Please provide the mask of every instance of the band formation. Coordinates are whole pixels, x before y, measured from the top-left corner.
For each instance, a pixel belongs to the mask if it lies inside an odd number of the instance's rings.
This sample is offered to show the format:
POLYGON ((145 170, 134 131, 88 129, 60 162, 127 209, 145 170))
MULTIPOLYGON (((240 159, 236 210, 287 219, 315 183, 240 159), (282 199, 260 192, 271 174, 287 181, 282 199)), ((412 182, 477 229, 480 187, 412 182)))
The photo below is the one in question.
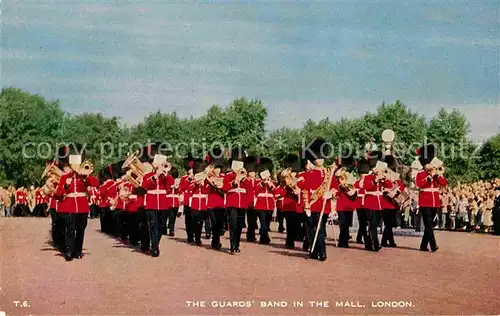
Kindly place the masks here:
MULTIPOLYGON (((397 210, 408 198, 408 192, 399 173, 401 166, 392 153, 366 149, 366 157, 357 160, 343 155, 329 167, 324 166, 324 140, 317 138, 303 155, 289 154, 279 163, 283 169, 275 173, 274 162, 266 157, 249 156, 243 148, 236 148, 225 154, 222 149, 214 149, 203 158, 195 158, 188 154, 184 159, 185 175, 179 177, 179 171, 160 153, 158 144, 150 145, 120 161, 103 168, 95 177, 92 163, 88 161, 77 144, 59 148, 57 157, 48 164, 42 176, 46 184, 36 192, 37 204, 47 205, 52 221, 51 231, 53 244, 60 249, 67 261, 82 257, 85 230, 90 211, 91 218, 99 215, 102 232, 120 238, 154 257, 160 256, 159 246, 162 235, 174 236, 176 218, 183 213, 188 243, 202 245, 202 225, 213 250, 222 250, 221 237, 228 229, 231 253, 239 253, 242 232, 246 227, 246 241, 257 242, 256 231, 259 226, 259 244, 266 245, 270 243, 269 230, 271 219, 276 210, 280 219, 279 230, 284 231, 283 221, 286 222, 286 247, 293 249, 299 241, 303 250, 308 252, 311 258, 323 261, 327 258, 325 238, 327 222, 333 220, 339 227, 337 247, 349 248, 349 229, 356 211, 359 222, 357 241, 365 245, 366 250, 378 252, 382 247, 397 247, 392 231, 396 223, 397 210), (385 227, 380 242, 377 229, 383 219, 385 227)), ((420 251, 438 250, 433 231, 433 220, 440 205, 440 187, 447 186, 443 164, 436 156, 436 147, 428 143, 418 150, 412 173, 414 183, 419 192, 418 202, 425 228, 420 251)), ((16 196, 19 212, 23 212, 27 198, 21 190, 16 196)), ((38 212, 45 212, 42 205, 38 212)))

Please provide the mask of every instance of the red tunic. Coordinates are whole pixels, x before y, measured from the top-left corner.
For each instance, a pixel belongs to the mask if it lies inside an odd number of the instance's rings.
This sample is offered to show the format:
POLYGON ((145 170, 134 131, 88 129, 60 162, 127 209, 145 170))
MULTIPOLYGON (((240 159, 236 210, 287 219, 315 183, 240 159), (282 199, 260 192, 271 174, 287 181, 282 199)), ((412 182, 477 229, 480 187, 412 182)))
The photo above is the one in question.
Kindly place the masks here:
POLYGON ((39 188, 35 190, 35 203, 36 205, 43 204, 44 202, 44 201, 41 189, 39 188))
POLYGON ((344 190, 340 189, 340 184, 336 176, 333 182, 334 183, 334 187, 337 191, 336 196, 337 199, 336 204, 336 210, 339 211, 353 211, 358 207, 359 203, 357 200, 357 198, 353 200, 344 190))
POLYGON ((233 171, 225 175, 224 180, 223 191, 226 192, 226 207, 239 208, 246 208, 249 206, 247 192, 248 188, 248 181, 242 181, 239 187, 235 186, 234 182, 236 178, 236 175, 233 171))
POLYGON ((364 180, 365 175, 361 175, 361 178, 355 182, 355 187, 357 190, 356 210, 357 209, 365 209, 365 189, 361 187, 364 180))
POLYGON ((27 204, 27 194, 23 191, 16 191, 15 194, 15 202, 18 204, 23 205, 27 204))
POLYGON ((172 185, 170 189, 167 193, 167 207, 170 208, 178 208, 180 204, 180 201, 179 188, 176 188, 173 186, 172 185))
POLYGON ((99 182, 97 179, 91 176, 85 177, 80 176, 73 172, 70 172, 63 175, 60 180, 55 194, 60 201, 57 211, 63 213, 89 213, 89 205, 87 197, 87 188, 90 186, 97 186, 99 182))
MULTIPOLYGON (((396 210, 400 208, 399 205, 395 204, 389 197, 385 196, 384 197, 384 202, 383 200, 384 209, 392 210, 396 210)), ((393 184, 393 189, 395 186, 397 187, 399 192, 400 192, 404 191, 406 187, 401 179, 397 179, 393 184)))
POLYGON ((190 196, 189 190, 192 182, 192 179, 187 175, 185 175, 181 177, 181 178, 179 186, 179 194, 181 194, 182 198, 182 204, 186 206, 189 206, 190 196))
POLYGON ((417 173, 416 179, 416 185, 420 190, 418 203, 420 207, 424 207, 437 208, 441 207, 440 195, 439 191, 439 187, 446 187, 448 183, 446 179, 442 176, 438 176, 437 179, 431 178, 430 174, 427 170, 422 170, 417 173))
POLYGON ((167 210, 168 208, 167 193, 175 182, 174 178, 170 175, 165 176, 161 175, 157 179, 154 172, 150 172, 143 177, 142 187, 148 191, 145 197, 145 210, 167 210))
POLYGON ((101 208, 109 207, 110 205, 108 190, 113 184, 114 186, 114 181, 112 180, 106 180, 99 188, 98 190, 99 202, 98 206, 101 208))
MULTIPOLYGON (((321 168, 323 169, 312 169, 306 173, 305 180, 303 185, 299 183, 299 186, 302 186, 307 192, 309 196, 310 207, 311 212, 321 212, 325 198, 324 196, 318 198, 318 200, 314 202, 311 199, 312 195, 317 189, 321 187, 326 178, 330 175, 327 169, 321 168)), ((331 211, 331 204, 330 202, 331 198, 327 198, 325 205, 324 213, 328 215, 331 211)), ((330 190, 335 189, 335 176, 328 187, 330 190)))
MULTIPOLYGON (((225 208, 225 195, 222 191, 222 187, 220 190, 217 190, 210 185, 209 184, 208 191, 208 197, 207 208, 210 209, 221 208, 225 208)), ((224 177, 220 175, 219 179, 222 179, 223 182, 224 177)))
POLYGON ((244 181, 247 189, 246 198, 248 204, 247 207, 249 207, 253 208, 255 205, 255 195, 256 187, 257 185, 260 180, 259 179, 251 178, 246 178, 244 181))
POLYGON ((89 187, 88 194, 89 192, 89 201, 91 205, 98 205, 98 191, 97 187, 89 187))
POLYGON ((207 204, 209 189, 208 185, 209 186, 206 182, 202 184, 194 183, 192 183, 189 190, 191 197, 189 206, 190 206, 192 210, 201 211, 206 211, 207 209, 207 204))
POLYGON ((285 192, 273 183, 270 187, 261 180, 258 180, 254 193, 255 194, 254 205, 255 210, 260 211, 273 211, 276 207, 276 197, 284 194, 285 192))
POLYGON ((131 183, 127 182, 122 182, 117 188, 117 204, 116 208, 122 211, 127 211, 129 207, 128 205, 131 203, 130 198, 130 196, 128 199, 124 199, 120 197, 120 191, 122 186, 126 188, 131 192, 133 192, 134 188, 134 187, 131 183))
POLYGON ((362 183, 365 190, 365 198, 364 207, 370 210, 379 211, 384 209, 384 200, 387 200, 383 196, 383 189, 385 188, 389 189, 392 188, 392 183, 388 180, 384 180, 381 184, 381 182, 374 183, 376 178, 376 174, 369 174, 364 177, 364 181, 362 183))
POLYGON ((141 208, 144 204, 144 195, 138 195, 137 192, 137 188, 133 188, 132 191, 132 193, 129 198, 129 203, 127 203, 127 207, 126 210, 130 212, 137 212, 139 208, 141 208))

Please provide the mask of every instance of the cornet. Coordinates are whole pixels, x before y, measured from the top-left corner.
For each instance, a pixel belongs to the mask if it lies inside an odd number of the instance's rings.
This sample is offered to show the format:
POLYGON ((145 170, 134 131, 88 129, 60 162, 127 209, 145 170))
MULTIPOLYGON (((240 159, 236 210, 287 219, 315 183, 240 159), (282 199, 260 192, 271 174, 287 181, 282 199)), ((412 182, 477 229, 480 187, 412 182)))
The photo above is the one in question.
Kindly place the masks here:
POLYGON ((88 176, 93 173, 94 169, 94 167, 92 163, 89 161, 87 160, 83 162, 78 169, 77 173, 80 175, 84 176, 88 176))

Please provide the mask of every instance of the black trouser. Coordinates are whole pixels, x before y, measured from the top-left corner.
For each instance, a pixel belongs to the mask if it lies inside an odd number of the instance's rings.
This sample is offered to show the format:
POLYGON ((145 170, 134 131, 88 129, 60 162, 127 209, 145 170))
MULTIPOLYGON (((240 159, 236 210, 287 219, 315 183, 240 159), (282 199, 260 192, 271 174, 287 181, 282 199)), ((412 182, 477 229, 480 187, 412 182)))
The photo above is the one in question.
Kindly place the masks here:
POLYGON ((266 221, 268 233, 271 230, 270 227, 272 220, 273 215, 273 211, 266 211, 266 221))
POLYGON ((150 249, 150 235, 148 219, 146 211, 142 208, 139 208, 137 214, 138 226, 140 242, 141 244, 141 249, 144 250, 150 249))
MULTIPOLYGON (((421 231, 421 226, 422 216, 421 209, 419 209, 417 214, 416 212, 414 215, 414 225, 416 233, 421 231)), ((433 220, 432 218, 431 220, 433 220)))
POLYGON ((294 211, 283 211, 283 214, 286 221, 286 238, 285 245, 288 247, 292 248, 295 246, 296 234, 296 223, 297 213, 294 211))
MULTIPOLYGON (((326 256, 326 251, 325 232, 326 224, 328 216, 325 214, 323 214, 322 221, 321 225, 319 225, 319 230, 317 238, 316 243, 310 257, 315 258, 322 257, 326 256)), ((311 242, 311 247, 314 239, 318 225, 320 216, 320 212, 312 212, 308 223, 309 231, 309 239, 311 242)))
POLYGON ((64 251, 64 222, 62 221, 62 217, 59 215, 62 213, 57 213, 55 209, 50 209, 49 211, 51 218, 51 230, 52 242, 53 246, 57 248, 61 251, 64 251))
POLYGON ((356 237, 357 242, 365 242, 369 238, 367 228, 368 223, 367 218, 367 211, 369 210, 363 209, 357 209, 356 211, 359 224, 359 226, 357 234, 357 239, 356 237))
POLYGON ((171 207, 173 208, 169 208, 167 215, 167 226, 169 233, 173 234, 175 230, 175 224, 178 213, 178 207, 171 207))
POLYGON ((65 247, 65 252, 77 256, 82 254, 83 244, 84 239, 85 229, 87 225, 88 217, 88 213, 59 213, 64 223, 65 233, 64 241, 65 247))
POLYGON ((97 218, 99 211, 99 207, 95 204, 91 204, 90 207, 90 218, 92 219, 97 218))
POLYGON ((205 229, 205 234, 208 239, 211 236, 212 232, 212 221, 210 216, 207 216, 204 221, 205 229))
POLYGON ((396 226, 397 220, 396 218, 398 210, 392 209, 386 209, 382 211, 382 216, 384 224, 384 228, 382 238, 381 244, 384 246, 388 243, 391 245, 395 244, 393 232, 393 228, 396 226))
POLYGON ((139 227, 139 213, 135 211, 136 212, 131 212, 127 211, 126 214, 126 222, 125 224, 127 228, 126 229, 127 233, 126 233, 129 240, 132 245, 135 246, 139 244, 139 240, 141 239, 139 227))
POLYGON ((125 210, 118 210, 119 228, 119 235, 122 240, 127 240, 129 235, 129 229, 128 225, 129 219, 130 214, 125 210))
POLYGON ((30 211, 28 206, 23 204, 16 204, 14 208, 13 215, 13 216, 17 217, 21 217, 30 216, 30 211))
POLYGON ((44 217, 46 216, 45 212, 46 208, 46 204, 36 204, 33 210, 33 216, 38 217, 44 217))
POLYGON ((165 221, 165 217, 167 214, 167 210, 145 210, 147 215, 149 227, 149 231, 151 243, 151 250, 159 250, 159 244, 161 240, 161 223, 165 221))
POLYGON ((225 209, 221 208, 216 208, 214 209, 209 209, 209 213, 211 217, 212 225, 212 244, 211 242, 212 247, 217 247, 221 244, 220 241, 220 236, 221 236, 225 221, 226 213, 225 209))
POLYGON ((437 208, 420 207, 420 212, 421 212, 424 224, 424 233, 420 247, 422 249, 427 248, 428 243, 433 251, 437 246, 433 230, 434 225, 433 220, 437 213, 437 208))
MULTIPOLYGON (((300 213, 299 212, 298 217, 302 223, 302 228, 304 237, 302 246, 303 250, 308 250, 310 245, 312 242, 310 239, 309 233, 309 229, 310 221, 308 216, 304 213, 300 213)), ((325 229, 326 231, 326 226, 325 229)))
POLYGON ((100 218, 101 232, 107 234, 109 231, 109 211, 110 213, 109 207, 103 207, 101 208, 100 209, 100 218))
POLYGON ((208 211, 209 210, 195 210, 193 209, 191 210, 194 229, 195 240, 197 243, 201 243, 201 239, 203 224, 207 221, 205 220, 210 219, 210 215, 208 211))
POLYGON ((187 237, 187 242, 189 243, 194 242, 195 233, 194 226, 194 222, 191 208, 188 206, 184 206, 184 210, 185 226, 187 237))
POLYGON ((353 211, 339 211, 338 213, 339 227, 340 232, 339 233, 339 240, 338 245, 341 247, 348 247, 349 235, 350 237, 349 230, 353 220, 353 211))
POLYGON ((267 223, 268 215, 268 211, 262 210, 255 210, 256 216, 259 220, 260 225, 259 236, 259 243, 262 244, 268 244, 270 243, 269 232, 268 225, 267 227, 268 221, 267 223))
POLYGON ((113 236, 118 237, 120 233, 120 211, 115 209, 116 210, 110 210, 110 234, 113 236))
POLYGON ((382 216, 381 211, 375 210, 367 210, 367 219, 369 226, 369 236, 370 238, 366 241, 365 242, 365 248, 375 247, 379 247, 380 246, 378 238, 378 228, 381 222, 381 218, 382 216), (369 244, 366 244, 368 240, 369 244))
POLYGON ((256 241, 255 232, 257 228, 257 215, 255 210, 253 207, 249 207, 246 213, 248 226, 247 227, 246 237, 247 241, 252 242, 256 241))
POLYGON ((228 208, 230 225, 230 247, 234 250, 239 249, 242 230, 245 222, 245 209, 232 207, 228 208))
POLYGON ((278 226, 278 230, 279 232, 283 232, 285 230, 284 225, 284 218, 285 220, 284 212, 281 210, 277 210, 277 216, 278 226))

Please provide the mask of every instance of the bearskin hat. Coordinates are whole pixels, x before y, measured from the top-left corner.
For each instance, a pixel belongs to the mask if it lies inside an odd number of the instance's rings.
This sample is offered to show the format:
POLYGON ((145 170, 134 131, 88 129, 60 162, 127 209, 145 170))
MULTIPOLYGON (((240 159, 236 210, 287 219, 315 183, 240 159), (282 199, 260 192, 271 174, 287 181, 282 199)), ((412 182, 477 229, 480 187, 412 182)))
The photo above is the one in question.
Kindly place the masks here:
POLYGON ((433 159, 437 155, 436 148, 433 144, 429 144, 422 146, 419 150, 419 160, 422 166, 424 166, 430 163, 433 159))
POLYGON ((162 142, 156 141, 158 142, 153 142, 146 146, 142 149, 142 155, 138 158, 143 162, 147 162, 152 163, 154 159, 155 155, 159 154, 166 155, 168 154, 162 146, 162 142))
POLYGON ((213 149, 209 151, 205 158, 205 161, 206 159, 207 163, 212 164, 214 160, 220 159, 219 160, 224 158, 224 154, 220 148, 213 148, 213 149))
POLYGON ((243 148, 239 147, 237 148, 233 148, 230 153, 230 164, 233 160, 240 161, 244 162, 244 159, 247 155, 246 151, 243 148))
POLYGON ((350 154, 343 153, 341 157, 340 162, 341 166, 345 168, 350 171, 352 171, 355 167, 355 162, 354 157, 350 154))
POLYGON ((192 169, 193 168, 193 164, 194 158, 191 154, 192 153, 188 153, 183 160, 183 164, 185 171, 188 171, 192 169))
POLYGON ((395 157, 391 155, 386 155, 384 158, 384 162, 386 162, 388 166, 388 168, 395 172, 397 172, 398 166, 399 165, 395 157))
POLYGON ((179 174, 178 169, 176 167, 172 166, 169 173, 174 179, 178 178, 179 174))
POLYGON ((101 183, 107 180, 112 179, 112 166, 110 165, 105 167, 104 167, 100 170, 99 175, 99 179, 101 183))
POLYGON ((359 160, 357 165, 358 173, 361 174, 367 174, 369 173, 371 169, 369 161, 365 158, 363 158, 359 160))
POLYGON ((311 144, 309 147, 305 149, 305 153, 304 154, 306 159, 312 162, 317 159, 325 159, 328 155, 328 151, 327 153, 328 146, 325 146, 326 142, 324 139, 320 138, 316 138, 311 144))
POLYGON ((257 172, 257 164, 258 160, 256 156, 248 156, 244 158, 244 168, 245 168, 247 172, 257 172))
POLYGON ((285 169, 290 168, 294 172, 300 172, 302 171, 300 158, 296 155, 294 154, 290 154, 286 156, 283 162, 283 165, 285 169))
POLYGON ((61 168, 69 165, 69 156, 74 155, 80 155, 81 157, 82 163, 86 158, 86 154, 84 149, 82 145, 78 143, 72 143, 65 146, 59 147, 57 155, 56 160, 58 164, 61 168))
POLYGON ((126 173, 122 168, 123 165, 125 161, 123 160, 121 161, 120 161, 115 164, 118 171, 117 174, 118 174, 118 178, 122 177, 126 173))
POLYGON ((203 172, 207 166, 206 162, 202 159, 200 158, 198 158, 193 160, 193 174, 195 174, 203 172))
POLYGON ((372 151, 368 153, 367 154, 367 159, 369 163, 370 168, 374 168, 376 166, 377 162, 382 160, 382 152, 380 151, 372 151))
POLYGON ((271 159, 266 157, 263 157, 259 159, 257 168, 259 173, 264 172, 262 171, 268 170, 271 174, 273 171, 273 163, 271 159))

